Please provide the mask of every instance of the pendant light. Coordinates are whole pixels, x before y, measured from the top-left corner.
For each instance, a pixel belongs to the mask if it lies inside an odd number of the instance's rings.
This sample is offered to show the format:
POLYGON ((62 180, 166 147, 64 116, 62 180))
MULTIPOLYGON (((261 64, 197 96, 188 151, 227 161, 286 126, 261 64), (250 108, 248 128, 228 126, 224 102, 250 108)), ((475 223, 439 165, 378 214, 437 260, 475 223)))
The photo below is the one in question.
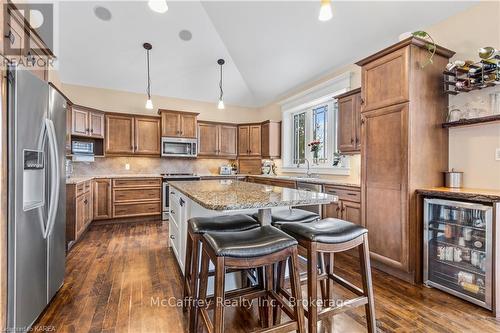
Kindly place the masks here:
POLYGON ((225 107, 223 99, 223 68, 222 68, 225 63, 224 59, 218 59, 218 61, 217 62, 220 67, 220 79, 219 83, 220 93, 217 108, 220 109, 225 109, 225 107))
POLYGON ((151 89, 150 68, 150 50, 152 49, 152 45, 149 43, 144 43, 143 46, 146 51, 147 55, 147 100, 145 106, 146 109, 151 110, 153 109, 153 104, 151 98, 151 89))
POLYGON ((160 13, 164 13, 168 11, 168 6, 166 2, 166 0, 149 0, 148 3, 149 8, 155 12, 160 13))
POLYGON ((333 16, 332 11, 331 0, 321 0, 320 10, 318 18, 321 21, 326 21, 330 20, 333 16))

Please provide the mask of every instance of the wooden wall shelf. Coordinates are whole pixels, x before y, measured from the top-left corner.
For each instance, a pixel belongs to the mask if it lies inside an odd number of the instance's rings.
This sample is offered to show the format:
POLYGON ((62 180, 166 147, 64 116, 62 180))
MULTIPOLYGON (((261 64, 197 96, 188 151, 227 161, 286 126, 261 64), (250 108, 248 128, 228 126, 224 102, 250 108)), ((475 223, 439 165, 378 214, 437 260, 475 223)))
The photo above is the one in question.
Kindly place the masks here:
POLYGON ((497 122, 500 121, 500 115, 491 115, 491 116, 469 119, 464 119, 457 121, 444 123, 442 124, 443 128, 466 126, 478 124, 485 123, 497 122))

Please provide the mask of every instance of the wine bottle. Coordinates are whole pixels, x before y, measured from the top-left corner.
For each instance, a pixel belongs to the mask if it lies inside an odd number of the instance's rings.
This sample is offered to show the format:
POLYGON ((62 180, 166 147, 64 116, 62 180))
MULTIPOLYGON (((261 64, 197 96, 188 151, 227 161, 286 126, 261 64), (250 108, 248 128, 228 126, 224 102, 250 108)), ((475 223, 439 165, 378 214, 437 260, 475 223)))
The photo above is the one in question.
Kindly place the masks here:
POLYGON ((480 67, 477 68, 471 68, 469 69, 469 73, 473 74, 474 73, 478 73, 482 71, 487 71, 492 70, 497 68, 497 65, 493 63, 480 63, 476 65, 480 67))

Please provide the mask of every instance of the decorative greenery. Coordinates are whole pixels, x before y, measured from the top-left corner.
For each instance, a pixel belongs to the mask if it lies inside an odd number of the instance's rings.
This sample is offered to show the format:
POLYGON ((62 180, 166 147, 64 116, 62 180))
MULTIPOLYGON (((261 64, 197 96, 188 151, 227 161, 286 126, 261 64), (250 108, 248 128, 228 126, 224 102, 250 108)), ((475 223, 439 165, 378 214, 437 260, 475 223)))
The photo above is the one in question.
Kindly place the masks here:
POLYGON ((412 33, 412 36, 417 37, 418 37, 427 41, 426 46, 427 49, 430 54, 429 58, 428 59, 425 63, 420 65, 422 69, 426 67, 427 65, 432 64, 433 64, 433 58, 435 54, 436 50, 436 45, 432 37, 425 31, 416 31, 412 33))

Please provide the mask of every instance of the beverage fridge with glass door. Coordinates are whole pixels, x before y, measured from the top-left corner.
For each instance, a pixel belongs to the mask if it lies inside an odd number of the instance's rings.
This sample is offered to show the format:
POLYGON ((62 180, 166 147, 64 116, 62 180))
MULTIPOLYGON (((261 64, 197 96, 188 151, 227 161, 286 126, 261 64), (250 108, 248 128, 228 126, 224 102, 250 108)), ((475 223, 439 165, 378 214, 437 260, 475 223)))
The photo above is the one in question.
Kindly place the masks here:
POLYGON ((492 269, 493 265, 493 230, 492 226, 493 212, 493 207, 484 204, 440 199, 426 198, 424 202, 424 284, 430 287, 434 287, 469 301, 490 310, 492 309, 493 281, 492 269))

